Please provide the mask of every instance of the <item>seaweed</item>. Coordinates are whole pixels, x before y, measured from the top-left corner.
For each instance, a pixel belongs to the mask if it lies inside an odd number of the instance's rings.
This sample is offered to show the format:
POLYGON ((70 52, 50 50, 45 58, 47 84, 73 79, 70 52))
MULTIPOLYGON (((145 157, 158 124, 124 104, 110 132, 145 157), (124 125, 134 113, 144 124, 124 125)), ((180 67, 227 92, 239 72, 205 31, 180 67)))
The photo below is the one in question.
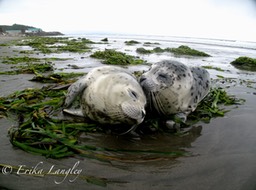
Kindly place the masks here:
POLYGON ((104 64, 115 65, 133 65, 142 64, 144 61, 133 56, 125 54, 126 53, 116 51, 111 49, 107 49, 104 51, 97 51, 95 52, 91 55, 89 56, 91 57, 99 59, 103 59, 104 60, 103 62, 104 64))
POLYGON ((57 46, 58 49, 57 52, 71 52, 82 53, 90 51, 91 48, 89 47, 85 44, 81 42, 79 43, 68 43, 67 45, 61 46, 57 46))
POLYGON ((84 75, 84 73, 55 73, 48 75, 44 75, 37 73, 35 73, 35 76, 30 80, 33 81, 44 83, 60 83, 67 84, 73 82, 74 82, 74 80, 73 78, 79 77, 84 75), (72 80, 69 79, 72 78, 72 80))
POLYGON ((133 40, 129 40, 131 41, 125 41, 124 43, 127 45, 131 45, 140 44, 140 42, 133 40))
POLYGON ((35 50, 45 54, 53 53, 57 53, 65 51, 68 52, 74 52, 79 53, 88 52, 91 48, 86 44, 91 44, 95 43, 85 38, 74 39, 70 39, 66 37, 31 37, 17 43, 16 45, 21 46, 29 46, 35 49, 35 50))
POLYGON ((151 43, 153 42, 144 42, 145 47, 146 46, 155 45, 160 45, 160 43, 156 42, 151 43))
POLYGON ((40 61, 40 58, 37 58, 24 56, 22 57, 4 57, 2 63, 9 64, 14 64, 23 63, 38 62, 40 61))
POLYGON ((236 59, 230 63, 230 64, 239 69, 244 70, 252 71, 256 71, 256 59, 248 57, 240 57, 236 59))
MULTIPOLYGON (((16 62, 27 63, 24 65, 19 65, 15 67, 19 70, 7 71, 15 74, 22 73, 31 73, 35 74, 33 81, 44 83, 53 83, 48 86, 38 89, 27 89, 16 92, 6 97, 0 97, 0 117, 14 117, 18 121, 17 126, 11 127, 9 131, 10 142, 16 147, 28 152, 56 159, 78 155, 105 161, 114 160, 119 161, 123 161, 128 158, 121 157, 114 154, 106 154, 105 151, 116 153, 120 153, 124 152, 132 154, 143 153, 147 155, 153 160, 157 155, 161 155, 161 157, 174 158, 182 155, 186 155, 186 152, 181 150, 169 151, 141 150, 115 149, 103 147, 90 146, 80 141, 80 137, 82 133, 108 133, 108 129, 102 127, 98 124, 87 120, 70 120, 66 118, 59 117, 62 113, 62 107, 67 89, 70 84, 78 77, 84 74, 80 73, 51 73, 45 76, 45 73, 53 70, 52 64, 48 62, 58 60, 58 58, 34 59, 24 56, 25 57, 9 59, 9 62, 16 62), (43 59, 46 63, 40 63, 43 59)), ((189 115, 188 122, 184 125, 188 126, 199 121, 209 122, 213 118, 222 116, 228 111, 220 107, 226 104, 231 105, 240 103, 237 99, 227 94, 223 89, 217 88, 213 88, 206 98, 200 103, 195 111, 189 115)), ((86 45, 93 43, 85 38, 80 39, 56 38, 35 37, 24 40, 21 44, 30 46, 41 52, 50 52, 67 51, 82 52, 91 49, 86 45), (77 51, 80 47, 83 51, 77 51)), ((130 65, 144 63, 144 61, 133 56, 127 55, 124 53, 113 50, 107 50, 103 51, 98 51, 90 56, 99 59, 103 59, 105 64, 130 65)), ((161 124, 154 120, 151 122, 145 121, 148 128, 153 128, 158 129, 154 132, 167 132, 161 124)), ((152 52, 162 53, 168 50, 155 47, 152 52)), ((140 154, 140 159, 144 159, 140 154)), ((135 74, 140 75, 139 71, 135 74)))
POLYGON ((187 121, 186 125, 190 125, 199 121, 205 121, 203 122, 209 123, 212 118, 217 117, 223 117, 228 110, 221 108, 221 104, 226 106, 242 104, 245 101, 242 99, 237 99, 235 96, 229 95, 227 93, 224 89, 219 87, 220 88, 212 88, 207 96, 200 102, 195 111, 191 113, 188 117, 188 121, 187 121))
POLYGON ((6 43, 0 43, 0 46, 4 47, 5 46, 10 46, 6 43))
POLYGON ((187 46, 182 45, 177 48, 167 48, 163 49, 159 47, 157 47, 152 50, 147 50, 144 48, 137 48, 136 52, 139 53, 146 54, 155 53, 159 53, 168 52, 173 53, 177 55, 182 55, 199 56, 211 56, 205 53, 191 48, 187 46))
POLYGON ((76 52, 80 53, 87 52, 91 49, 87 44, 88 43, 93 43, 91 42, 90 42, 86 39, 83 38, 82 41, 74 40, 76 39, 65 41, 65 45, 59 46, 55 46, 53 47, 57 47, 58 50, 56 51, 61 52, 65 51, 72 52, 76 52))
POLYGON ((65 90, 58 88, 58 90, 54 90, 49 88, 43 88, 41 89, 27 89, 13 94, 5 98, 0 98, 0 111, 5 113, 12 114, 10 113, 16 114, 19 119, 19 126, 10 128, 9 133, 11 143, 15 146, 28 152, 52 158, 61 158, 71 156, 77 154, 87 157, 106 161, 107 160, 120 160, 124 159, 99 153, 104 151, 137 153, 141 152, 151 154, 160 154, 171 157, 175 157, 184 153, 173 151, 167 152, 146 150, 129 150, 115 149, 85 145, 79 143, 79 137, 82 132, 102 132, 102 128, 93 123, 63 120, 52 117, 52 113, 57 114, 60 109, 64 99, 65 90))
POLYGON ((178 55, 184 55, 199 56, 210 56, 207 53, 193 49, 187 46, 183 45, 182 45, 177 48, 166 48, 166 51, 171 52, 178 55))
POLYGON ((61 61, 70 60, 70 58, 58 58, 54 57, 48 58, 38 58, 23 56, 25 57, 4 57, 3 59, 3 63, 8 64, 13 64, 12 70, 8 71, 0 71, 0 75, 6 74, 6 75, 25 74, 46 73, 44 72, 52 71, 54 70, 52 61, 61 61))
POLYGON ((144 48, 137 48, 136 51, 137 53, 144 54, 149 54, 153 52, 150 50, 148 50, 144 48))
POLYGON ((159 47, 157 47, 153 49, 153 52, 158 53, 162 53, 166 51, 166 50, 159 47))
POLYGON ((19 69, 20 67, 20 72, 23 73, 29 73, 27 74, 31 73, 30 74, 38 73, 38 72, 42 73, 50 71, 53 71, 54 69, 52 65, 53 64, 45 63, 40 63, 36 64, 28 63, 27 65, 23 66, 18 66, 19 69))
POLYGON ((219 71, 226 71, 218 67, 208 66, 202 66, 203 68, 208 69, 213 69, 219 71))
MULTIPOLYGON (((58 117, 62 109, 65 94, 68 86, 67 85, 51 86, 53 85, 39 89, 24 89, 26 90, 16 92, 6 97, 0 98, 0 113, 1 117, 15 115, 18 119, 18 126, 10 128, 9 132, 10 140, 13 145, 33 154, 37 154, 52 158, 60 158, 72 156, 76 154, 90 158, 106 161, 111 160, 126 160, 122 158, 105 154, 104 151, 113 152, 127 152, 132 154, 139 153, 146 153, 152 155, 159 155, 171 158, 186 154, 184 151, 172 151, 138 150, 114 149, 102 147, 96 147, 83 144, 79 141, 80 134, 84 132, 95 133, 105 133, 106 128, 102 128, 99 124, 84 120, 74 120, 62 119, 58 117)), ((234 97, 229 95, 221 88, 213 88, 201 103, 200 103, 195 111, 189 115, 187 125, 192 125, 199 121, 209 122, 211 118, 223 116, 228 111, 219 107, 222 105, 232 105, 240 103, 240 101, 234 97)), ((69 84, 78 75, 68 74, 66 79, 63 78, 66 74, 56 74, 50 76, 59 79, 52 82, 60 84, 65 83, 69 84)), ((155 134, 159 131, 164 131, 161 125, 153 120, 149 122, 145 121, 148 128, 156 128, 155 134)))
POLYGON ((34 64, 32 63, 28 63, 25 65, 20 65, 15 67, 18 68, 10 71, 6 71, 0 72, 0 75, 7 75, 24 74, 29 74, 42 73, 50 71, 53 71, 54 69, 52 65, 53 64, 47 63, 38 63, 34 64))

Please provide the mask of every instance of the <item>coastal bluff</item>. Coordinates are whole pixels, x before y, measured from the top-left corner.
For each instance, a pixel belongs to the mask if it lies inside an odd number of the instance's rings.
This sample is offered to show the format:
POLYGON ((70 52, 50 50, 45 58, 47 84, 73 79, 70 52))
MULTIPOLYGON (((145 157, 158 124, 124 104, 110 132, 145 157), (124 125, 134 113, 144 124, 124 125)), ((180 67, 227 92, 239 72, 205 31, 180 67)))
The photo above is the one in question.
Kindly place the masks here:
POLYGON ((20 24, 15 24, 11 25, 0 25, 0 35, 7 36, 54 36, 65 35, 60 32, 56 31, 51 31, 47 32, 39 28, 33 26, 29 26, 20 24))

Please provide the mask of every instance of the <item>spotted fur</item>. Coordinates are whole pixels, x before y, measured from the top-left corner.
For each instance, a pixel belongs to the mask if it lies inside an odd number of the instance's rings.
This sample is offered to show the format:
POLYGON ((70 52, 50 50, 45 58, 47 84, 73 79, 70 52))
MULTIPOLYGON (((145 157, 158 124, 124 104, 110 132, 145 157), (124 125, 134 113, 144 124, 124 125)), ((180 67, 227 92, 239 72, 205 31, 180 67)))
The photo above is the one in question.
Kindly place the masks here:
POLYGON ((145 72, 140 79, 140 83, 145 93, 148 100, 149 109, 152 111, 155 111, 160 115, 168 117, 168 116, 180 113, 184 113, 186 115, 195 110, 199 102, 208 94, 210 87, 210 78, 209 74, 205 69, 197 67, 189 67, 182 63, 176 61, 170 60, 166 60, 153 64, 149 71, 145 72))

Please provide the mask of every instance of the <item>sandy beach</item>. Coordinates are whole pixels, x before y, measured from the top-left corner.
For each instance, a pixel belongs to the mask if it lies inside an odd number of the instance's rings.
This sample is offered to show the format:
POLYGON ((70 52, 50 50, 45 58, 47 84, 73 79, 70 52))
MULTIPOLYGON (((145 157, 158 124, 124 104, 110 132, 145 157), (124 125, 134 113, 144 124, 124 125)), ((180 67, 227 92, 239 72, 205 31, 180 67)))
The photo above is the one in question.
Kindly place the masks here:
MULTIPOLYGON (((124 153, 107 152, 105 154, 126 157, 134 157, 128 162, 113 161, 107 162, 77 156, 63 159, 52 159, 34 155, 13 147, 9 140, 8 133, 9 127, 15 125, 16 121, 10 118, 0 118, 0 144, 1 148, 0 161, 1 166, 0 177, 0 189, 26 190, 31 189, 125 189, 165 189, 182 190, 186 189, 207 190, 255 190, 256 162, 256 126, 255 122, 256 108, 255 98, 256 100, 255 73, 239 71, 228 65, 218 63, 231 61, 237 55, 253 55, 255 49, 249 49, 201 44, 195 42, 189 45, 209 52, 213 56, 204 59, 172 57, 168 54, 158 55, 146 55, 142 56, 150 62, 165 58, 173 58, 189 64, 199 63, 197 65, 212 63, 223 68, 224 72, 209 70, 212 78, 216 78, 220 74, 226 77, 235 77, 237 82, 220 84, 220 86, 227 87, 226 90, 238 98, 245 99, 245 102, 241 105, 226 107, 229 111, 225 116, 212 119, 209 124, 199 123, 193 128, 193 132, 181 142, 167 134, 157 134, 145 136, 139 140, 129 139, 112 135, 98 134, 86 134, 82 139, 88 143, 98 147, 131 148, 138 149, 142 147, 157 150, 169 150, 175 145, 189 154, 173 159, 165 159, 156 156, 155 160, 140 160, 141 155, 131 155, 124 153), (252 86, 247 86, 244 80, 253 81, 252 86), (60 169, 67 171, 60 176, 60 169), (49 175, 55 171, 55 175, 49 175)), ((0 75, 0 96, 6 96, 18 90, 22 90, 26 88, 41 88, 43 84, 29 81, 33 76, 29 74, 21 74, 17 75, 0 75)), ((86 67, 75 72, 85 71, 93 66, 85 64, 92 58, 88 58, 88 52, 80 55, 67 53, 58 56, 72 57, 73 60, 54 64, 58 68, 66 68, 70 63, 86 67), (80 57, 87 57, 86 59, 80 57)), ((8 65, 2 63, 2 58, 8 56, 16 56, 20 53, 7 46, 0 46, 0 71, 9 70, 8 65)), ((109 46, 123 50, 131 54, 134 47, 120 45, 125 40, 116 38, 112 40, 110 44, 104 45, 92 45, 97 49, 103 49, 109 46)), ((0 36, 0 44, 20 39, 20 37, 10 37, 0 36)), ((160 41, 162 47, 186 43, 182 41, 174 42, 166 42, 160 41)), ((100 37, 92 39, 103 39, 100 37)), ((149 67, 144 65, 143 69, 149 67)), ((71 71, 70 67, 66 70, 71 71)))

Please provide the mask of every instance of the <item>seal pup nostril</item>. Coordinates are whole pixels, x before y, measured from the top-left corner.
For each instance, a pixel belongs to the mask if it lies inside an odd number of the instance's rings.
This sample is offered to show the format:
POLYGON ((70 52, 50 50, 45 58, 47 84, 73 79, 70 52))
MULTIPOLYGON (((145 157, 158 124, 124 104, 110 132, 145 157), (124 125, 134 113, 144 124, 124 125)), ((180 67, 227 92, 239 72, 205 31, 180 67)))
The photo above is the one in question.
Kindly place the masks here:
POLYGON ((140 83, 146 80, 146 77, 142 76, 141 76, 139 80, 140 83))
POLYGON ((141 115, 142 113, 142 118, 145 118, 146 114, 145 110, 142 110, 141 115))

